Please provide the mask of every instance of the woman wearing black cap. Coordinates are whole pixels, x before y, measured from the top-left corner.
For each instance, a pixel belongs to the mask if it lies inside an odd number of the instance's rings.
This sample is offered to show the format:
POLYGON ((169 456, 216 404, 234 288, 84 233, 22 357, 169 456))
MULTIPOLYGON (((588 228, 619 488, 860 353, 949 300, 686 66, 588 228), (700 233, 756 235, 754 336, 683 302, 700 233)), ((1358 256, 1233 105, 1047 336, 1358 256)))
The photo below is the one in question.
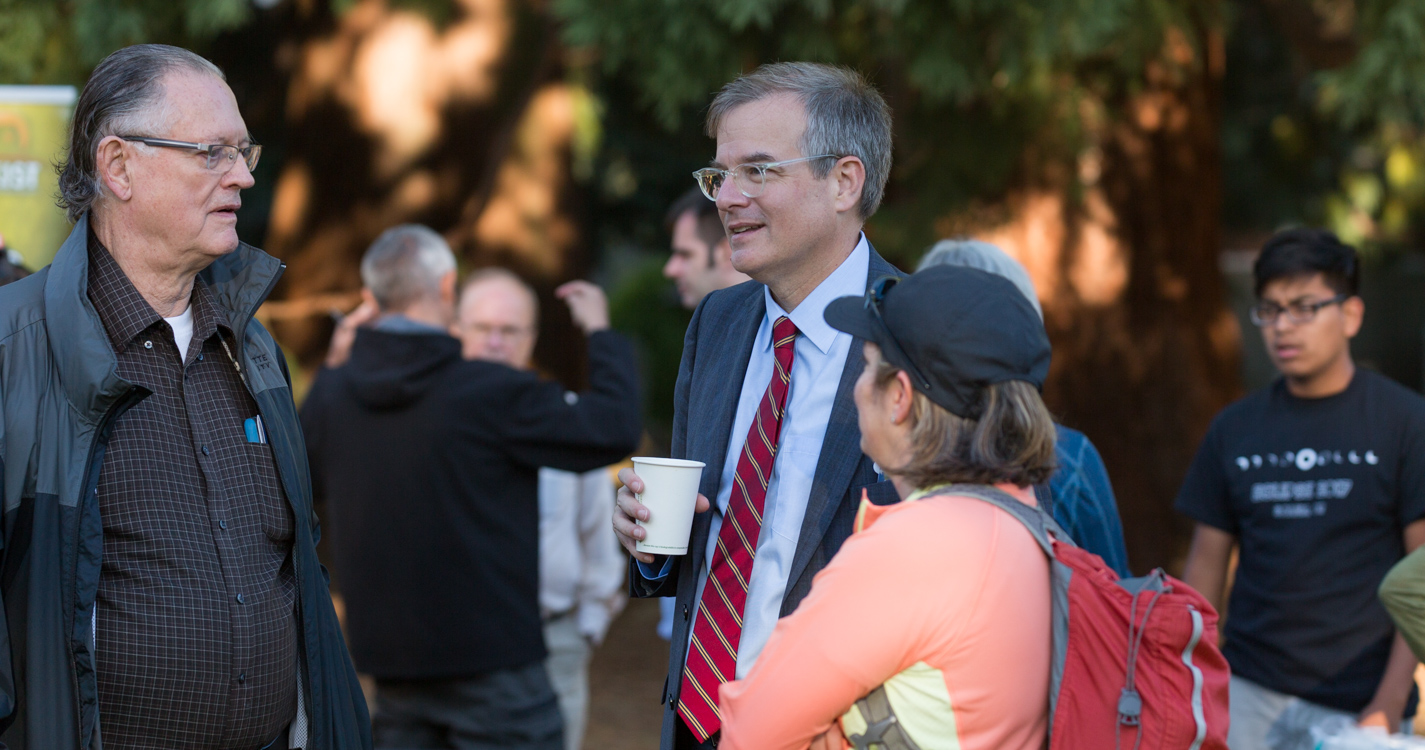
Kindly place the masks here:
POLYGON ((827 323, 864 339, 866 366, 854 388, 864 451, 882 467, 904 499, 899 505, 877 507, 863 501, 855 533, 816 579, 812 591, 795 612, 781 621, 746 679, 722 685, 722 748, 842 749, 848 737, 855 747, 986 750, 1039 750, 1047 738, 1051 627, 1049 561, 1025 527, 1001 508, 956 492, 955 484, 993 485, 1028 506, 1036 504, 1031 486, 1046 480, 1053 471, 1055 425, 1038 392, 1048 371, 1049 345, 1037 313, 1009 281, 976 269, 938 266, 902 281, 883 279, 863 298, 842 298, 826 308, 827 323))

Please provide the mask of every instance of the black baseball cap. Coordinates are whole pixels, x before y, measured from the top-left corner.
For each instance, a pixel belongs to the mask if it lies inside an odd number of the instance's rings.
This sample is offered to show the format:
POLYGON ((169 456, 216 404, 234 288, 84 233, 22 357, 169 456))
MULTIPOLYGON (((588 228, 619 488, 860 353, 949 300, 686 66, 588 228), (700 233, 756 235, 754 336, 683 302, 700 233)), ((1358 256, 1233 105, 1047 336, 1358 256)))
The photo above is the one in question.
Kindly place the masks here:
POLYGON ((1002 382, 1020 380, 1041 389, 1049 371, 1051 348, 1041 319, 1019 289, 1004 277, 974 268, 941 265, 928 268, 908 277, 886 277, 876 281, 864 297, 842 297, 831 302, 824 311, 825 321, 834 328, 878 344, 885 360, 908 373, 915 387, 935 403, 963 418, 976 419, 982 417, 984 388, 1002 382))

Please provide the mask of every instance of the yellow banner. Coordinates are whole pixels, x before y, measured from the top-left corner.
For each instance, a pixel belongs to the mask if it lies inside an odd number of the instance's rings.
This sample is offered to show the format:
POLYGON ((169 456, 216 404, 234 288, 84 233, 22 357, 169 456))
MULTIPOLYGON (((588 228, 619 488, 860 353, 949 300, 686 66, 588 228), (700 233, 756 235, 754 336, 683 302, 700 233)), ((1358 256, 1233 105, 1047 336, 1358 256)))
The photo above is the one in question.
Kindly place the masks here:
POLYGON ((55 203, 59 183, 54 167, 64 153, 76 90, 68 86, 0 86, 0 234, 6 246, 20 254, 26 267, 34 271, 48 264, 72 227, 55 203))

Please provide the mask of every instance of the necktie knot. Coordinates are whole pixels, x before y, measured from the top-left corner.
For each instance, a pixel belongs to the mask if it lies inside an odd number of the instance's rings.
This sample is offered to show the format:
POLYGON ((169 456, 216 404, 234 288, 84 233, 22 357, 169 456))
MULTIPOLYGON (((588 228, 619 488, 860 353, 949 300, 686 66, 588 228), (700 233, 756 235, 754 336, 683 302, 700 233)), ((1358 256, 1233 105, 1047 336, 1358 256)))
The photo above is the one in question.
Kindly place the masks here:
POLYGON ((773 339, 774 349, 781 349, 792 344, 799 331, 795 324, 786 316, 781 316, 774 323, 772 341, 773 339))

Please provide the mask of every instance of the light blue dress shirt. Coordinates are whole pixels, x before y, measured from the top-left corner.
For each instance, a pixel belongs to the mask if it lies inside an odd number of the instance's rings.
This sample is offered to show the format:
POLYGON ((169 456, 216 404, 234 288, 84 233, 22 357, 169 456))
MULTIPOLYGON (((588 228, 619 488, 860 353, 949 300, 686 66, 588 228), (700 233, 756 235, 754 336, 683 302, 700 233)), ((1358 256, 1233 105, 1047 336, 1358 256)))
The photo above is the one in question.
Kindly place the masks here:
MULTIPOLYGON (((822 314, 830 301, 843 296, 864 296, 868 280, 870 249, 863 234, 852 253, 790 313, 785 312, 764 288, 765 314, 754 339, 716 499, 696 601, 700 602, 702 591, 734 483, 733 478, 749 430, 774 371, 772 328, 777 319, 786 314, 801 332, 795 342, 788 404, 763 510, 763 521, 744 610, 736 673, 738 680, 744 677, 764 647, 778 620, 830 415, 853 338, 828 326, 822 314)), ((661 571, 640 563, 640 572, 651 581, 666 577, 670 564, 663 564, 661 571)))

